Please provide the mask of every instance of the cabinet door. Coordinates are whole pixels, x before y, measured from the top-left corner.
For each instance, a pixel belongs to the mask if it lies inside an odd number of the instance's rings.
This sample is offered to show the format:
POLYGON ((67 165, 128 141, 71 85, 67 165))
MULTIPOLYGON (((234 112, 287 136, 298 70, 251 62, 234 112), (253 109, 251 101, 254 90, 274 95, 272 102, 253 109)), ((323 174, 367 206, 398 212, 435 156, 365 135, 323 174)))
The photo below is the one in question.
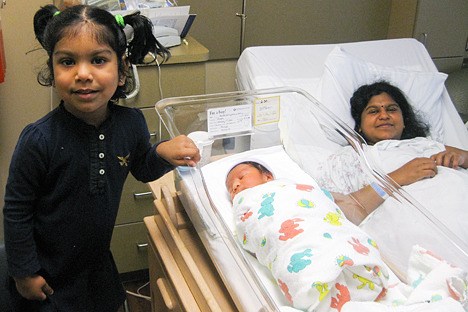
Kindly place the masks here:
POLYGON ((230 0, 226 1, 212 0, 177 0, 179 6, 184 5, 190 5, 190 13, 198 14, 188 34, 194 37, 209 50, 210 56, 210 60, 223 59, 228 59, 237 58, 240 54, 241 20, 235 13, 242 13, 242 0, 230 0))
POLYGON ((468 36, 468 0, 447 0, 443 1, 437 0, 419 0, 418 3, 416 21, 413 37, 421 41, 425 41, 425 45, 432 58, 447 57, 463 57, 468 36))
POLYGON ((242 13, 245 1, 245 36, 244 47, 263 45, 311 44, 345 42, 381 39, 386 38, 391 4, 391 0, 367 0, 353 1, 331 0, 326 1, 308 0, 287 1, 281 0, 260 0, 254 1, 232 0, 228 1, 210 0, 180 0, 178 5, 190 5, 190 12, 198 15, 189 33, 195 37, 210 50, 210 60, 236 58, 240 55, 242 19, 235 13, 242 13))
MULTIPOLYGON (((347 1, 329 0, 325 1, 303 0, 290 1, 278 0, 270 0, 266 1, 247 1, 246 12, 246 23, 245 46, 269 45, 306 44, 317 44, 347 42, 383 39, 386 38, 387 34, 391 4, 390 0, 375 1, 371 0, 347 1)), ((292 57, 285 54, 285 58, 292 57)))

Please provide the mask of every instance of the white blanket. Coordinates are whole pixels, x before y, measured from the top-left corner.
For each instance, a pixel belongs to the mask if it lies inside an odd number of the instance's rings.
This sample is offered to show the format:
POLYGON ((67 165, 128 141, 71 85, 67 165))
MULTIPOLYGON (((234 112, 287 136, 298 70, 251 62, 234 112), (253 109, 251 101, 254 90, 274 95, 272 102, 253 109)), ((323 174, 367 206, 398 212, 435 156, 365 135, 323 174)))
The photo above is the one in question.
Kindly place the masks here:
POLYGON ((247 250, 254 254, 260 263, 269 268, 278 285, 286 298, 293 306, 301 310, 318 312, 335 311, 360 311, 364 309, 376 311, 402 311, 435 310, 434 305, 438 308, 444 307, 444 311, 463 311, 462 305, 467 305, 467 288, 466 273, 461 269, 453 266, 441 259, 430 251, 418 246, 413 247, 409 261, 408 284, 401 283, 382 261, 376 242, 360 229, 345 218, 340 210, 321 190, 308 185, 297 184, 285 179, 279 179, 240 192, 234 199, 235 220, 240 244, 247 250))
MULTIPOLYGON (((454 234, 468 244, 468 170, 461 168, 457 170, 441 166, 437 166, 438 172, 436 176, 432 178, 424 179, 410 185, 404 186, 404 189, 435 216, 439 220, 445 225, 452 230, 454 234)), ((368 153, 376 166, 380 167, 383 172, 390 173, 416 157, 428 157, 446 149, 443 145, 434 141, 424 138, 417 138, 409 140, 390 140, 382 141, 370 147, 368 153)))
POLYGON ((314 311, 329 311, 333 309, 339 310, 343 304, 350 300, 359 301, 375 301, 381 294, 385 294, 390 273, 381 258, 377 245, 369 236, 345 218, 338 206, 319 189, 308 185, 296 184, 284 179, 272 181, 241 192, 233 199, 238 236, 243 247, 256 255, 258 261, 269 268, 287 299, 293 306, 303 310, 314 311))
MULTIPOLYGON (((437 250, 445 259, 451 259, 451 250, 454 246, 447 246, 446 251, 441 251, 444 247, 435 240, 436 235, 441 236, 448 231, 435 231, 431 229, 445 227, 451 231, 451 237, 455 237, 464 249, 468 244, 468 170, 462 169, 457 170, 445 167, 438 166, 438 174, 433 178, 422 180, 402 188, 410 197, 411 201, 429 213, 429 219, 425 218, 413 207, 401 203, 390 197, 362 223, 361 227, 379 241, 384 242, 392 250, 402 250, 397 265, 405 271, 410 250, 413 245, 418 244, 426 248, 437 250), (443 226, 431 224, 430 219, 443 226)), ((318 184, 325 189, 346 194, 358 190, 369 183, 369 178, 364 171, 356 153, 351 146, 346 146, 335 152, 326 151, 310 146, 303 146, 299 151, 298 157, 305 171, 316 178, 318 184)), ((409 140, 389 140, 380 142, 373 146, 366 147, 366 153, 371 164, 375 168, 380 168, 382 172, 388 173, 398 168, 415 157, 428 157, 444 149, 444 145, 425 138, 416 138, 409 140)), ((465 259, 464 269, 468 267, 465 259)))

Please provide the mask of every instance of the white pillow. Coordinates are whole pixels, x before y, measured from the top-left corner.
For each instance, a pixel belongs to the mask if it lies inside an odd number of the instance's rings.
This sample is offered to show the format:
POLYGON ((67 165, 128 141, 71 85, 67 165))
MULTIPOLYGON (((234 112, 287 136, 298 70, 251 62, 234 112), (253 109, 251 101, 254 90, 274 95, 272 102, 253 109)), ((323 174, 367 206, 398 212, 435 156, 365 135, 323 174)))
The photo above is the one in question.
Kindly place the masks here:
POLYGON ((321 83, 321 102, 354 130, 355 123, 350 113, 350 99, 355 90, 362 85, 384 80, 398 87, 404 92, 415 111, 430 127, 430 135, 432 139, 443 142, 444 134, 442 123, 442 104, 441 97, 447 75, 439 72, 424 72, 408 71, 403 68, 389 67, 367 62, 348 53, 338 46, 327 57, 321 83))

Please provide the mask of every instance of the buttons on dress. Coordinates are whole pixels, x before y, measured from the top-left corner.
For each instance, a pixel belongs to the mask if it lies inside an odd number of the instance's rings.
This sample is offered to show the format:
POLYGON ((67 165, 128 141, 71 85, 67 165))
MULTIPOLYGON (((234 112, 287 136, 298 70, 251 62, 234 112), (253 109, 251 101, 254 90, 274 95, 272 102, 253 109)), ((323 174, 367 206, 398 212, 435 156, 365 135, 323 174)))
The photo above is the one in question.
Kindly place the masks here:
POLYGON ((103 154, 102 152, 98 154, 98 157, 101 159, 103 159, 105 155, 104 156, 104 152, 103 154))
POLYGON ((100 134, 99 137, 100 140, 104 140, 105 139, 105 135, 104 134, 100 134))
POLYGON ((104 169, 100 169, 99 172, 100 175, 104 175, 105 174, 105 170, 104 169))

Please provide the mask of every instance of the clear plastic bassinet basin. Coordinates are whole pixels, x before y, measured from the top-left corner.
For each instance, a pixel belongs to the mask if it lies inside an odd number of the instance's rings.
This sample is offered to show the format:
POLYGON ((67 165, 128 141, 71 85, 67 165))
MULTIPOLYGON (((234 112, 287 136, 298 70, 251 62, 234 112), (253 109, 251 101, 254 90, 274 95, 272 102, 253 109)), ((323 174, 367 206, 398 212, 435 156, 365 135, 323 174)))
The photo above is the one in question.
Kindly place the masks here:
MULTIPOLYGON (((267 89, 162 99, 156 105, 156 110, 171 138, 181 134, 188 135, 196 131, 207 132, 211 144, 208 164, 228 156, 248 152, 262 151, 265 147, 282 146, 291 159, 304 169, 306 162, 316 161, 315 156, 305 157, 303 150, 334 152, 350 144, 358 156, 369 183, 373 182, 390 191, 391 195, 385 202, 390 202, 395 211, 404 210, 406 218, 393 217, 390 231, 370 226, 365 227, 365 231, 377 242, 382 255, 389 266, 400 279, 406 281, 407 260, 413 245, 422 245, 453 264, 468 270, 468 257, 466 244, 400 187, 379 170, 370 166, 373 162, 366 153, 366 145, 360 136, 305 91, 297 88, 273 88, 267 89)), ((243 250, 236 238, 225 212, 231 207, 217 207, 215 197, 224 194, 210 194, 207 185, 207 177, 201 166, 195 168, 181 167, 176 168, 176 184, 183 205, 238 309, 242 311, 279 311, 281 305, 287 304, 278 289, 271 285, 269 273, 249 254, 243 250)), ((220 179, 218 184, 224 185, 224 180, 220 179)))

